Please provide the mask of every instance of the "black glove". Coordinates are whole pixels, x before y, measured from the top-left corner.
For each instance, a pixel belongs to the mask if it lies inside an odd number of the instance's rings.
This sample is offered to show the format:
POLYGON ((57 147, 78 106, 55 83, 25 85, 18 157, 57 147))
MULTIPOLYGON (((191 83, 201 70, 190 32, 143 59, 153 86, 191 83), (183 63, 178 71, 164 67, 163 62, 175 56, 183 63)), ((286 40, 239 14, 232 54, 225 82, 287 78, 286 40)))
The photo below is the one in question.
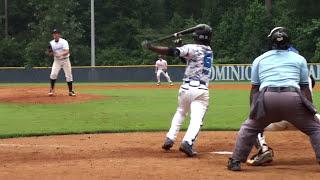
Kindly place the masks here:
POLYGON ((51 45, 48 45, 48 51, 49 53, 53 52, 52 47, 51 45))

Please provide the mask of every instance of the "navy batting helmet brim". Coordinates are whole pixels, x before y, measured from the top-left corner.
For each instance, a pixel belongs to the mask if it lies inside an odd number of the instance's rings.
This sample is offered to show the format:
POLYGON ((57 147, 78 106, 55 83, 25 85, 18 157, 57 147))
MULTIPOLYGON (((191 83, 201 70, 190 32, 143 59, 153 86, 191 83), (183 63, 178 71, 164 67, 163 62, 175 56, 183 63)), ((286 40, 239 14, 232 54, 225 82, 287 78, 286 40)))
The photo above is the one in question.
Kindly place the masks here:
POLYGON ((59 33, 61 32, 59 30, 55 28, 55 29, 52 30, 52 34, 59 33))

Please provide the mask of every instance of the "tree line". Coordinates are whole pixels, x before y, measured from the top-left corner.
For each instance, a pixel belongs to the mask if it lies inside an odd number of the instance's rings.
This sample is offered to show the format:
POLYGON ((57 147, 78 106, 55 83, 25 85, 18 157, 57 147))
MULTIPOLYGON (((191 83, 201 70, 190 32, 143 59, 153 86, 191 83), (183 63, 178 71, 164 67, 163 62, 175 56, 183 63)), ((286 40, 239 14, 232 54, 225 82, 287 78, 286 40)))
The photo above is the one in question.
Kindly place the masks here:
MULTIPOLYGON (((258 0, 199 0, 195 1, 181 0, 95 0, 96 65, 113 65, 154 64, 157 56, 153 53, 142 49, 140 44, 143 39, 154 39, 166 35, 203 23, 210 25, 213 29, 213 36, 211 45, 214 52, 214 63, 251 63, 256 56, 268 50, 269 46, 267 35, 274 26, 284 26, 289 30, 293 44, 309 62, 320 62, 320 10, 320 1, 314 0, 280 0, 270 1, 258 0), (272 6, 266 6, 267 2, 272 6)), ((40 66, 51 66, 52 58, 48 57, 45 52, 51 38, 51 29, 56 28, 60 29, 63 37, 69 41, 72 65, 90 65, 90 1, 86 0, 27 0, 9 0, 8 5, 8 35, 5 35, 3 17, 0 32, 0 66, 23 66, 27 67, 40 66)), ((168 64, 177 64, 181 63, 179 59, 167 57, 168 64)), ((173 41, 166 41, 159 45, 174 46, 173 41)), ((184 43, 192 42, 191 37, 187 36, 182 38, 184 43)), ((4 14, 4 4, 2 0, 0 15, 4 14)))

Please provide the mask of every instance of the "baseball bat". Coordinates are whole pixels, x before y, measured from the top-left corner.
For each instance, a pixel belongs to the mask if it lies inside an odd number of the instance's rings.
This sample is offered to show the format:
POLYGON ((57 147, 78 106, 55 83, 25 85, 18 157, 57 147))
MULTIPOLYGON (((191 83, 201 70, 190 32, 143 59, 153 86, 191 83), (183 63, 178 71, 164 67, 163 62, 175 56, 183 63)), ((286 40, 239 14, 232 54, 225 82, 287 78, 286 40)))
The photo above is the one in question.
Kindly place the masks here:
POLYGON ((211 30, 211 27, 205 24, 198 24, 198 25, 181 31, 174 33, 170 35, 165 36, 155 40, 149 41, 152 43, 162 41, 173 38, 178 37, 180 37, 186 34, 192 33, 196 30, 201 29, 206 30, 204 29, 211 30))

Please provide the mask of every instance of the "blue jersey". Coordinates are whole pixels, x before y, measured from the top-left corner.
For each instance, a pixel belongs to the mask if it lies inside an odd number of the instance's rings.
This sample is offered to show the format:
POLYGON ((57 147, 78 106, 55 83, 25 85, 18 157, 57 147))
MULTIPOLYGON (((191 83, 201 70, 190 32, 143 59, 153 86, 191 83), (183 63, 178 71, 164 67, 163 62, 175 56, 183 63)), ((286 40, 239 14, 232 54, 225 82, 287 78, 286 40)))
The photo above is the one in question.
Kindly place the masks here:
POLYGON ((180 57, 184 58, 187 62, 187 66, 185 72, 183 80, 186 81, 202 81, 206 83, 208 86, 208 84, 211 79, 212 74, 213 54, 211 49, 210 46, 195 44, 188 44, 181 47, 177 47, 177 48, 180 52, 180 57))
POLYGON ((256 58, 253 63, 252 66, 251 80, 252 84, 256 85, 260 85, 260 90, 265 87, 293 87, 300 88, 299 84, 308 84, 308 71, 306 59, 293 51, 283 50, 271 50, 256 58))
POLYGON ((288 49, 288 50, 296 53, 299 54, 299 51, 291 45, 290 46, 288 49))

